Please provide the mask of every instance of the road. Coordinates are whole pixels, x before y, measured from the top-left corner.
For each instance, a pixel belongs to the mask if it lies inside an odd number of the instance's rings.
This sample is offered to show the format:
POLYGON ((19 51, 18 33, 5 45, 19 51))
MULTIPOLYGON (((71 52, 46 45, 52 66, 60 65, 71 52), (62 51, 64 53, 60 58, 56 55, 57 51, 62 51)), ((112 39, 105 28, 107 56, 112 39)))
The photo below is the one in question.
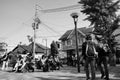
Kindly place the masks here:
MULTIPOLYGON (((10 72, 9 70, 7 71, 0 71, 0 80, 86 80, 85 74, 83 68, 81 68, 81 72, 79 73, 77 72, 77 68, 73 67, 68 67, 67 66, 63 67, 61 70, 57 70, 52 72, 53 71, 47 72, 43 72, 40 70, 36 70, 35 72, 27 73, 20 73, 10 72)), ((116 66, 118 67, 110 67, 110 80, 120 80, 120 66, 116 66)), ((100 78, 100 74, 98 70, 96 75, 97 77, 97 79, 95 80, 103 80, 101 79, 100 78)))

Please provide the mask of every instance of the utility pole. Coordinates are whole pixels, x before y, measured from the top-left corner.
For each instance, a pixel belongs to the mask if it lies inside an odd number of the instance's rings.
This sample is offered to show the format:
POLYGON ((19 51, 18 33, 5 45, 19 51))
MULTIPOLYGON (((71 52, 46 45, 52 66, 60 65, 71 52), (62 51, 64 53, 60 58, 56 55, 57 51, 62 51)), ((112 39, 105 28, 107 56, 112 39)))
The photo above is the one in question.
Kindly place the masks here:
POLYGON ((46 49, 45 47, 46 51, 46 56, 47 54, 47 37, 46 39, 42 39, 45 40, 46 44, 46 49))
POLYGON ((46 56, 47 54, 47 39, 45 39, 46 41, 46 56))
POLYGON ((34 31, 33 35, 34 33, 33 38, 33 55, 35 59, 35 54, 36 42, 36 32, 38 28, 40 23, 42 22, 40 20, 37 16, 37 7, 35 13, 35 18, 33 24, 32 22, 32 26, 34 31))

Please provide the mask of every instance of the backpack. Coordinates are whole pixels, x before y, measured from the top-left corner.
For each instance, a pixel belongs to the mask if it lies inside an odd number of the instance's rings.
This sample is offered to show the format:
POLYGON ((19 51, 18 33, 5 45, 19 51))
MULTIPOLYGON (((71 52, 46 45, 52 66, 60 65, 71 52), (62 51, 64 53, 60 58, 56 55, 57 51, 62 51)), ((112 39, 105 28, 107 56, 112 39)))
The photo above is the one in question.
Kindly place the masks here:
POLYGON ((96 56, 96 52, 95 47, 93 43, 94 42, 89 41, 88 43, 87 41, 86 48, 86 56, 89 57, 95 57, 96 56))

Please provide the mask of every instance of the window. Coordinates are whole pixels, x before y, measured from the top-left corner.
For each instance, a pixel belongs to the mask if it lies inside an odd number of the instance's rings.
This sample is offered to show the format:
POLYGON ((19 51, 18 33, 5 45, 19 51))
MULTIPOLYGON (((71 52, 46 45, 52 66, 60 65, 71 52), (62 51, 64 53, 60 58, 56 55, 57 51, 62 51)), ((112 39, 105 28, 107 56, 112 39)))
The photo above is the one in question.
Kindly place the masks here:
POLYGON ((72 40, 68 39, 70 40, 67 40, 67 44, 68 46, 72 45, 72 40))
POLYGON ((79 37, 78 42, 79 45, 82 44, 82 38, 80 38, 79 37))
POLYGON ((57 47, 60 48, 60 44, 58 42, 57 47))
POLYGON ((65 45, 65 41, 63 41, 63 45, 65 45))

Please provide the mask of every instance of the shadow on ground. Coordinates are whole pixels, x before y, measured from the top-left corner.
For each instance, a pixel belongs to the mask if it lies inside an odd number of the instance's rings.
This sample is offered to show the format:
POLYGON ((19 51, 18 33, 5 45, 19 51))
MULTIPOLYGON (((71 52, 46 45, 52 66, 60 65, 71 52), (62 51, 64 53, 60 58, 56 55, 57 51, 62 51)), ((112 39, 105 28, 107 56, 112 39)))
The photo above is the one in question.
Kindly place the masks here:
POLYGON ((84 75, 83 77, 72 75, 67 75, 63 73, 63 75, 52 75, 52 74, 47 76, 35 77, 36 78, 39 80, 85 80, 85 79, 84 75))
MULTIPOLYGON (((40 77, 36 77, 38 80, 86 80, 86 78, 84 77, 76 77, 78 78, 69 77, 69 79, 68 78, 68 77, 65 79, 64 77, 64 79, 59 77, 57 78, 51 78, 53 77, 46 78, 40 77)), ((96 80, 106 80, 104 79, 96 78, 96 80)), ((120 79, 109 79, 112 80, 120 80, 120 79)))
MULTIPOLYGON (((74 67, 69 66, 61 68, 62 69, 59 71, 64 72, 66 73, 67 72, 75 74, 79 74, 78 73, 77 67, 74 67)), ((80 73, 84 73, 84 67, 80 67, 80 73)))
MULTIPOLYGON (((116 77, 120 78, 120 66, 116 66, 118 67, 111 67, 109 68, 110 72, 110 73, 114 74, 114 77, 116 77)), ((119 78, 119 80, 120 80, 120 79, 119 78)))
POLYGON ((55 78, 51 77, 47 78, 41 77, 36 77, 37 79, 44 80, 85 80, 85 78, 81 78, 83 77, 79 78, 67 77, 63 77, 65 78, 61 77, 56 78, 54 77, 55 78))
MULTIPOLYGON (((68 76, 64 75, 65 76, 61 75, 62 76, 58 75, 56 76, 50 75, 48 76, 50 77, 34 77, 37 78, 39 80, 86 80, 86 77, 76 76, 70 76, 66 75, 68 76)), ((96 80, 103 80, 105 79, 100 79, 100 77, 97 77, 96 80)), ((120 80, 118 79, 110 79, 113 80, 120 80)))

